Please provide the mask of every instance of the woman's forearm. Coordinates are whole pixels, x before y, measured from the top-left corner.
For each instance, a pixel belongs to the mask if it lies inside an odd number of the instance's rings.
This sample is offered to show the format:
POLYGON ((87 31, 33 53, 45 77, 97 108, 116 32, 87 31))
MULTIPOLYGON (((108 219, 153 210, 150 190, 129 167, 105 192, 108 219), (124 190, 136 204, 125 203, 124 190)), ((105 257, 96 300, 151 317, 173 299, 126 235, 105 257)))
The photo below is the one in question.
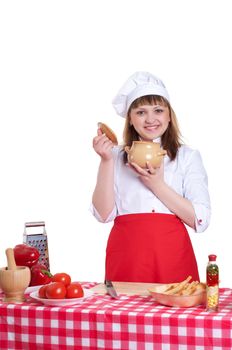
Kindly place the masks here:
POLYGON ((167 185, 166 183, 162 182, 157 187, 154 192, 155 194, 166 207, 177 216, 186 224, 192 228, 194 229, 195 227, 195 214, 194 209, 192 204, 188 199, 184 198, 167 185))
POLYGON ((113 158, 108 160, 101 160, 99 167, 96 186, 92 198, 92 202, 94 206, 103 220, 106 220, 109 215, 112 211, 114 207, 115 203, 114 188, 114 162, 113 158))

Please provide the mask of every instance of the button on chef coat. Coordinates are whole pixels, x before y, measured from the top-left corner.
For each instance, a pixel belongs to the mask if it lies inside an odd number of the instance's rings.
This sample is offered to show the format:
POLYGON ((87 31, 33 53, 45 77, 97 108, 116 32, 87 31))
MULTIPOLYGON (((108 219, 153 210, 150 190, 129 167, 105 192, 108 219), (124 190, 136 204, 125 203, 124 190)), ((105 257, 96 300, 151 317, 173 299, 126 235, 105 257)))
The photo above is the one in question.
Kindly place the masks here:
MULTIPOLYGON (((175 160, 171 161, 167 155, 164 158, 164 182, 179 194, 190 201, 194 207, 196 232, 202 232, 209 226, 211 211, 207 175, 199 151, 192 149, 183 144, 179 149, 175 160)), ((137 173, 123 163, 123 154, 124 152, 120 146, 116 146, 112 150, 115 162, 114 182, 115 198, 115 204, 114 208, 106 220, 103 221, 96 209, 92 204, 90 209, 98 221, 102 222, 109 222, 119 215, 138 213, 160 213, 173 214, 140 180, 137 173)))

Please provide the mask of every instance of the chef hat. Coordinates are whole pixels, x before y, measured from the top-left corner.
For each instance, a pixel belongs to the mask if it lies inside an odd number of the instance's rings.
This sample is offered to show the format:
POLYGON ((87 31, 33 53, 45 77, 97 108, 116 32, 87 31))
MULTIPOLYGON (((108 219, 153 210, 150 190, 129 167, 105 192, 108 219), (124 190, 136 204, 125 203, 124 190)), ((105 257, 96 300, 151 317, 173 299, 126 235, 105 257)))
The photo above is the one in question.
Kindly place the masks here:
POLYGON ((132 102, 136 100, 137 98, 148 95, 157 95, 163 97, 169 101, 169 96, 165 86, 161 80, 148 72, 137 72, 130 76, 129 78, 124 84, 121 88, 118 93, 115 97, 112 102, 113 106, 118 114, 123 117, 126 117, 126 115, 132 102))

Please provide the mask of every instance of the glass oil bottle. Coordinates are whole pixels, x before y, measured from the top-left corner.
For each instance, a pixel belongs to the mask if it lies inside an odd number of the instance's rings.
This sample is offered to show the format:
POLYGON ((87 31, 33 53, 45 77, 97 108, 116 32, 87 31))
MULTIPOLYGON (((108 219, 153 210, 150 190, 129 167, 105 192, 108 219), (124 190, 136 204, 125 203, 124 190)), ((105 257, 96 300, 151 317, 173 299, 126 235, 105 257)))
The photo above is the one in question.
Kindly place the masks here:
POLYGON ((216 261, 217 256, 213 254, 212 254, 207 257, 209 258, 206 270, 206 310, 211 312, 215 312, 218 311, 219 301, 219 269, 217 264, 216 261))

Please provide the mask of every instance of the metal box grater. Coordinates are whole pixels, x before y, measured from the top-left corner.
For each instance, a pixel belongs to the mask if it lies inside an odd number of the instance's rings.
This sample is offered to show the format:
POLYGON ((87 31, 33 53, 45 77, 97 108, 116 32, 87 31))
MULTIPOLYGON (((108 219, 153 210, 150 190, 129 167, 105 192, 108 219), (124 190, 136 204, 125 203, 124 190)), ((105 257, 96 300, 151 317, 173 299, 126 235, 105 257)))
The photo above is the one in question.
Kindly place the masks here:
POLYGON ((48 249, 48 245, 47 234, 45 228, 45 222, 41 221, 42 222, 26 222, 25 224, 23 238, 23 243, 27 244, 36 248, 37 248, 40 254, 39 262, 45 265, 50 272, 49 256, 48 249), (34 231, 38 231, 39 228, 39 233, 34 231))

